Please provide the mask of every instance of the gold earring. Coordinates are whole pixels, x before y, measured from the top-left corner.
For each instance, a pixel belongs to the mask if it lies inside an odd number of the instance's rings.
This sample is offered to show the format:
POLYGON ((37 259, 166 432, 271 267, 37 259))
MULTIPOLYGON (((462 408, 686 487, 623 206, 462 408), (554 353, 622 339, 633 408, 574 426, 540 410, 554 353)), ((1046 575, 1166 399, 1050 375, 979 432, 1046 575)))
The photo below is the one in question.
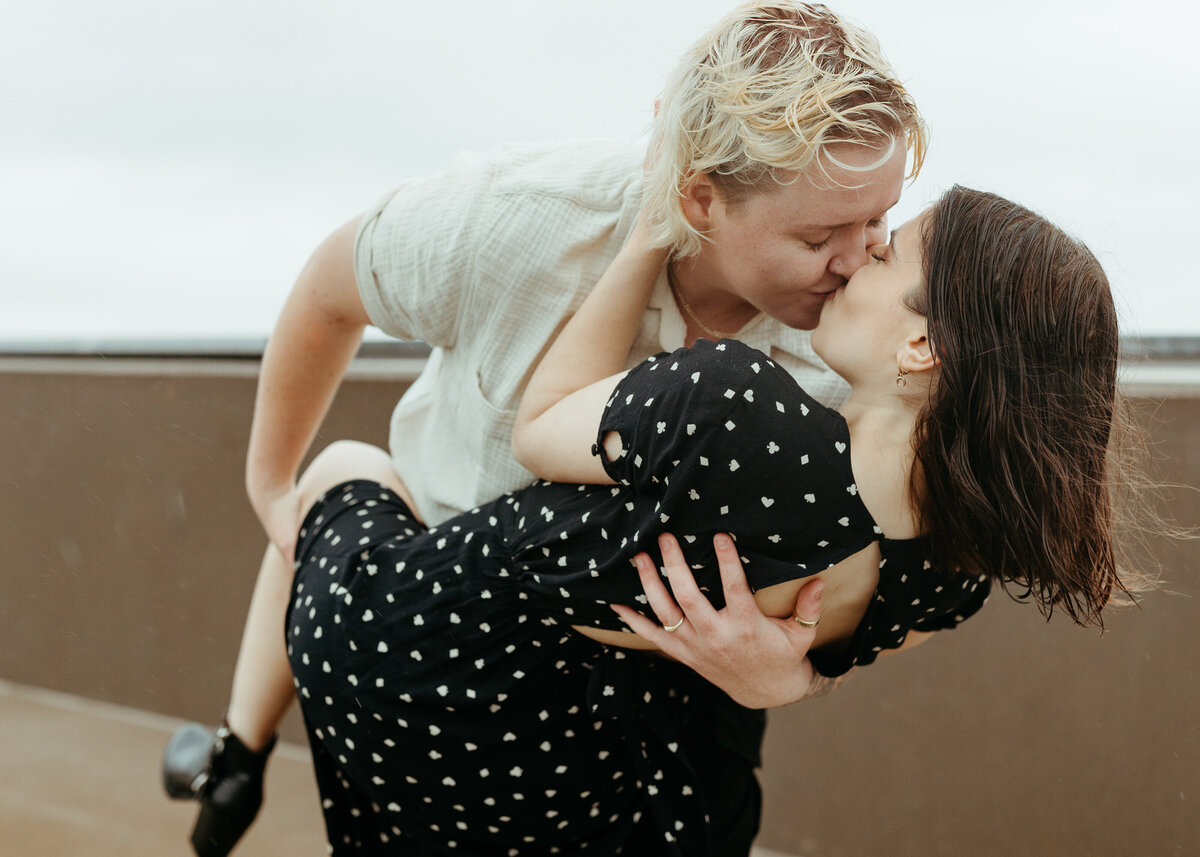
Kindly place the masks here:
POLYGON ((906 377, 909 373, 909 370, 905 370, 902 366, 898 365, 897 375, 895 381, 897 388, 902 388, 906 386, 906 377))

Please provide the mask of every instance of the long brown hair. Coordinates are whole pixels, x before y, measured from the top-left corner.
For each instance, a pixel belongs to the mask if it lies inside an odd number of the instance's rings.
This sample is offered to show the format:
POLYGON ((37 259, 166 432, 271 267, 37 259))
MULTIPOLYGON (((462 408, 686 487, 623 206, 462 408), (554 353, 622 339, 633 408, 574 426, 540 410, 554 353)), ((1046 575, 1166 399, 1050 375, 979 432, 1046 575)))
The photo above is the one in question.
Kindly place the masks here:
POLYGON ((918 420, 914 440, 919 467, 914 469, 914 494, 933 558, 946 569, 968 569, 997 579, 1018 598, 1032 598, 1047 617, 1058 607, 1082 625, 1103 625, 1101 611, 1115 590, 1129 591, 1117 571, 1107 450, 1118 411, 1117 375, 1119 346, 1117 316, 1106 274, 1088 248, 1037 214, 995 195, 955 186, 932 207, 922 229, 924 288, 911 295, 912 308, 927 317, 930 341, 940 362, 940 375, 918 420))

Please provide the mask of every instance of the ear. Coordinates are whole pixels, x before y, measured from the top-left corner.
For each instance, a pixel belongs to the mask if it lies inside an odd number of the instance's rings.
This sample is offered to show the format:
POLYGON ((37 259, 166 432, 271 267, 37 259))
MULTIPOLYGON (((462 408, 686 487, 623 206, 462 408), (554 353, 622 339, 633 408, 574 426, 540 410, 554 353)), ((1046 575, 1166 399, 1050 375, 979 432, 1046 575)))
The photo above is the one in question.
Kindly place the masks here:
POLYGON ((897 366, 907 372, 927 372, 938 366, 939 360, 934 354, 923 319, 919 330, 914 330, 906 339, 897 356, 897 366))
POLYGON ((696 173, 682 189, 681 210, 691 225, 700 232, 707 232, 712 226, 713 210, 718 201, 718 193, 710 177, 703 173, 696 173))

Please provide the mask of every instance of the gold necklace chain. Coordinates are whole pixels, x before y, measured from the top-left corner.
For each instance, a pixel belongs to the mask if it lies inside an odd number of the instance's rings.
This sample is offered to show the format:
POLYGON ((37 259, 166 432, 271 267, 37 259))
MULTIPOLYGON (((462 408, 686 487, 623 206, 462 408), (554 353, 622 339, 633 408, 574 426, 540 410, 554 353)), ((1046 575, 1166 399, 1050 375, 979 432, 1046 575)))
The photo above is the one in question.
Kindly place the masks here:
MULTIPOLYGON (((687 316, 699 326, 704 333, 716 340, 734 338, 737 334, 718 331, 708 327, 701 321, 693 309, 679 291, 671 265, 668 261, 667 270, 668 283, 674 297, 687 316)), ((743 328, 758 320, 764 314, 760 312, 749 322, 743 328)))

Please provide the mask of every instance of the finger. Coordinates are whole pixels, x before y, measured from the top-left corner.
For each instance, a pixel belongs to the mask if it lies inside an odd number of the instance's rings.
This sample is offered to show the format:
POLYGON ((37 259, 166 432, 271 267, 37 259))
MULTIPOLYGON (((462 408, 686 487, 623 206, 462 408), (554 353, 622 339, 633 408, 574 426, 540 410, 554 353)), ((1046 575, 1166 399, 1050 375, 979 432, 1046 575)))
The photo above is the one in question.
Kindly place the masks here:
POLYGON ((678 543, 674 536, 668 533, 662 533, 658 539, 661 554, 675 600, 686 617, 694 624, 714 621, 716 617, 716 611, 709 600, 700 591, 678 543))
MULTIPOLYGON (((821 597, 825 585, 823 580, 813 580, 803 586, 797 596, 793 611, 793 616, 811 622, 819 621, 821 612, 821 597)), ((809 628, 794 622, 798 629, 815 634, 815 627, 809 628)))
POLYGON ((726 534, 720 533, 715 536, 713 541, 718 563, 726 605, 739 614, 749 611, 759 612, 746 578, 744 569, 732 538, 726 534))
POLYGON ((652 642, 656 642, 659 637, 667 637, 661 626, 653 622, 637 611, 624 605, 610 604, 610 607, 627 627, 636 634, 652 642))
POLYGON ((649 604, 655 615, 663 625, 672 625, 684 614, 664 584, 650 556, 644 552, 635 556, 633 560, 636 566, 641 584, 649 604))
POLYGON ((678 635, 666 632, 662 627, 635 610, 624 605, 609 604, 611 608, 621 620, 634 634, 656 646, 659 650, 687 664, 687 649, 678 635))

